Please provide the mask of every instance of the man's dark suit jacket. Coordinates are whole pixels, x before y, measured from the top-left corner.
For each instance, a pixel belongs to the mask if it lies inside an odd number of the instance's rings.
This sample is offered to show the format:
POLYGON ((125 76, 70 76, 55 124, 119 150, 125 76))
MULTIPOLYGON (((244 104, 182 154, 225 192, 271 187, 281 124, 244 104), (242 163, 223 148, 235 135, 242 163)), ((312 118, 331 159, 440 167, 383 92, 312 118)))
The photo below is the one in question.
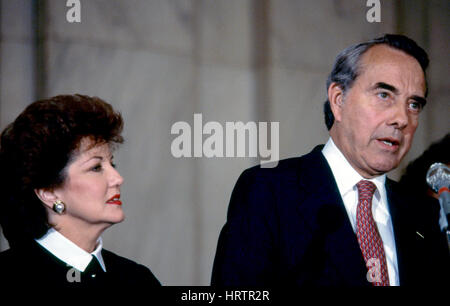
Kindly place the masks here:
MULTIPOLYGON (((336 183, 326 160, 321 151, 324 146, 317 146, 313 151, 303 157, 281 160, 276 168, 260 168, 259 166, 245 170, 237 182, 232 194, 226 223, 221 232, 214 262, 211 285, 225 286, 372 286, 367 280, 367 269, 356 237, 347 214, 336 183)), ((397 254, 400 285, 420 285, 443 284, 449 276, 449 254, 445 238, 439 230, 438 223, 438 208, 419 204, 400 191, 395 182, 387 179, 386 186, 389 208, 393 225, 397 254)))
MULTIPOLYGON (((99 265, 95 267, 90 264, 85 271, 80 274, 80 281, 69 282, 67 278, 68 271, 72 268, 57 258, 46 250, 33 240, 27 242, 0 253, 0 288, 40 288, 45 287, 51 291, 60 288, 102 288, 106 287, 111 288, 111 290, 127 288, 143 289, 147 290, 151 287, 156 286, 160 286, 160 283, 148 268, 104 249, 102 251, 102 255, 106 268, 106 272, 102 271, 99 265), (95 277, 91 276, 95 273, 95 277)), ((69 272, 69 279, 74 279, 76 274, 69 272)))

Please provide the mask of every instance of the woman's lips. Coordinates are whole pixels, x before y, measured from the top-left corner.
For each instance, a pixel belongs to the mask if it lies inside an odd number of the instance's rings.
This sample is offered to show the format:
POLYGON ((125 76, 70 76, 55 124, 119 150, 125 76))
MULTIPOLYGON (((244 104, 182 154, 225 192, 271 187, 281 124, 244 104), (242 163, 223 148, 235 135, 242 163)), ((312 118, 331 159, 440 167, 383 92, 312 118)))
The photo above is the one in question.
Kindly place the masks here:
POLYGON ((122 205, 122 202, 120 200, 120 194, 117 194, 112 197, 106 202, 107 204, 122 205))

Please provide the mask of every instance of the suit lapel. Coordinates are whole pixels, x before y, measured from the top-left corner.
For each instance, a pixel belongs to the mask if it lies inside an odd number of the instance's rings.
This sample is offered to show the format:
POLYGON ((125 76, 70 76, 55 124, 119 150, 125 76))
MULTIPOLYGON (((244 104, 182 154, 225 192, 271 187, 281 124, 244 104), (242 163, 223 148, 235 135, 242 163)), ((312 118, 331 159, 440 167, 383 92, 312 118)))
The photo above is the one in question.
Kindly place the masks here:
POLYGON ((303 197, 298 207, 299 213, 303 216, 307 216, 316 239, 323 239, 322 248, 330 262, 339 275, 340 279, 344 280, 343 285, 355 285, 360 286, 369 284, 366 280, 367 269, 362 256, 357 239, 352 227, 346 211, 336 183, 326 160, 321 152, 323 146, 317 146, 313 151, 305 156, 304 162, 300 165, 299 174, 300 181, 299 183, 301 190, 300 195, 303 197))
POLYGON ((404 200, 398 192, 395 192, 394 184, 392 180, 386 179, 386 189, 389 208, 394 231, 395 242, 396 246, 398 271, 399 275, 400 285, 405 285, 408 281, 408 275, 407 275, 409 259, 412 255, 405 252, 410 251, 414 247, 410 243, 416 238, 413 234, 415 233, 414 228, 415 228, 411 223, 411 218, 408 216, 406 207, 402 209, 402 204, 404 200))

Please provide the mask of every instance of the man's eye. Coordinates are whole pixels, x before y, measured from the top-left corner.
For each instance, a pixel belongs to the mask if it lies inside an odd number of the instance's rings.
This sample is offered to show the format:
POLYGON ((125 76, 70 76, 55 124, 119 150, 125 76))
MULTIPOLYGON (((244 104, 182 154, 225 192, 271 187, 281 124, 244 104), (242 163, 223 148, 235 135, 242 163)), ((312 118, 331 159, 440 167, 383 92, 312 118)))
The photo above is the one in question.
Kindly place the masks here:
POLYGON ((385 92, 381 92, 377 94, 379 98, 380 97, 382 99, 387 99, 389 97, 389 93, 385 92))
POLYGON ((415 112, 420 112, 422 109, 422 105, 418 102, 413 102, 409 103, 409 109, 415 112))

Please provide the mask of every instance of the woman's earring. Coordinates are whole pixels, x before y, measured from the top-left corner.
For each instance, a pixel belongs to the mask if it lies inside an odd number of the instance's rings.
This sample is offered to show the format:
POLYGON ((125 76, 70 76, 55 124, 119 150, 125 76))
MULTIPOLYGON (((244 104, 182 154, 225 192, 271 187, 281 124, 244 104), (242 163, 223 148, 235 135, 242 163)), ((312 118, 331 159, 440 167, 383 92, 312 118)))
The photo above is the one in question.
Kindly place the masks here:
POLYGON ((63 202, 60 200, 56 200, 53 205, 53 210, 60 215, 62 215, 63 214, 65 210, 65 206, 64 202, 63 202))

